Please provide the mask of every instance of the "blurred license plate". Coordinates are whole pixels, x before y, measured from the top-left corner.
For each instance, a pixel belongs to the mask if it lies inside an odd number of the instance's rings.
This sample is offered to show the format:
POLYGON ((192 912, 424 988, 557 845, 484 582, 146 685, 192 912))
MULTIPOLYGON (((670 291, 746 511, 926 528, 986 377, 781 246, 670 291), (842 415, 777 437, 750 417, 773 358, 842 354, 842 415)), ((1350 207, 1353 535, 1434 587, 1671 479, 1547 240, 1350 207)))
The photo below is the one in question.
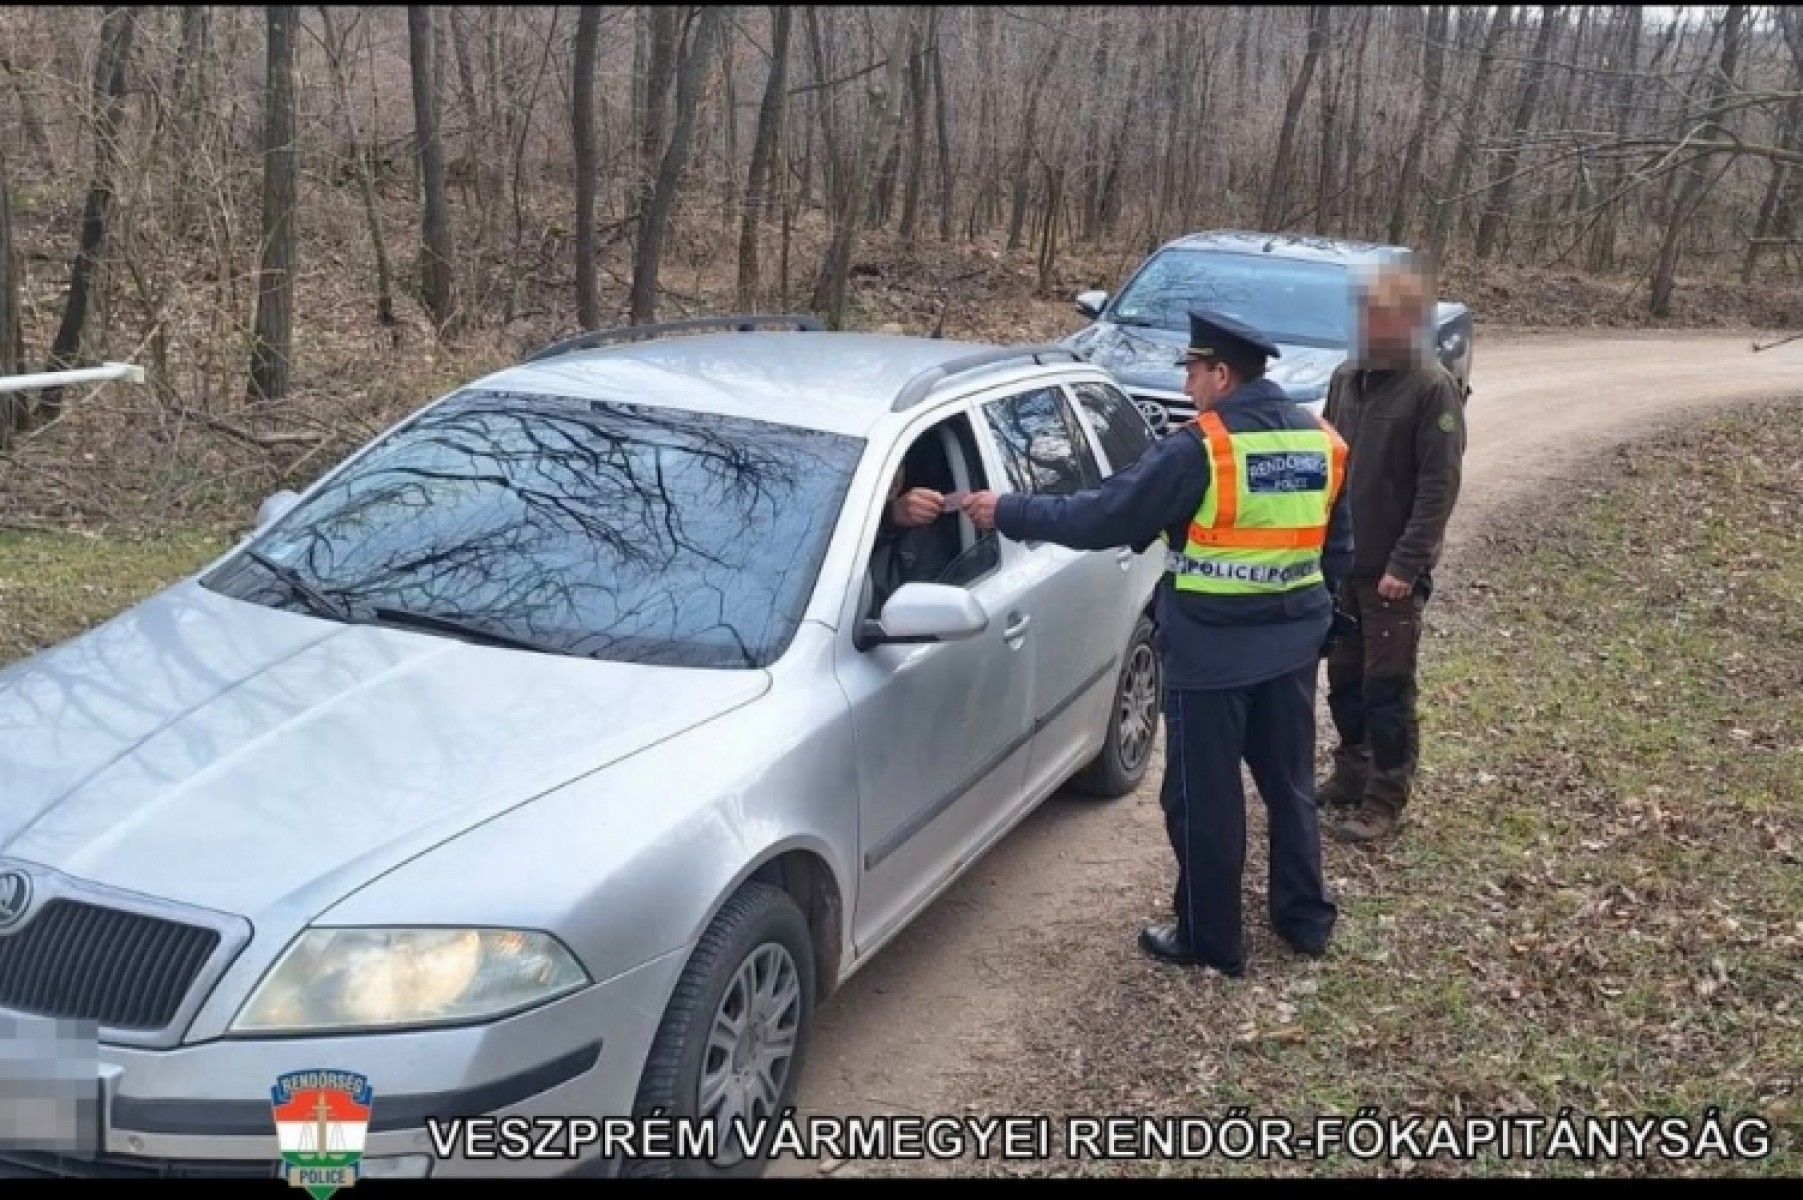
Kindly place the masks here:
POLYGON ((101 1149, 104 1098, 96 1030, 92 1024, 0 1013, 0 1148, 73 1155, 93 1155, 101 1149))

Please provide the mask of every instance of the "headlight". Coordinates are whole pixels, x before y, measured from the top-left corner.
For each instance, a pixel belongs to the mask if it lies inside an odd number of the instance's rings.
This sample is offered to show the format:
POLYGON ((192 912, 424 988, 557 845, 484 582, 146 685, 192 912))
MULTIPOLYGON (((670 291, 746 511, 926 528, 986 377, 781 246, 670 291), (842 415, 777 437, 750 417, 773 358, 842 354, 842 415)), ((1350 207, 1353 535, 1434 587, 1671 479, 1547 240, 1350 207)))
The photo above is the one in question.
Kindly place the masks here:
POLYGON ((309 929, 293 943, 244 1006, 231 1026, 235 1033, 282 1033, 423 1026, 490 1018, 551 1000, 590 983, 586 972, 557 940, 542 933, 500 930, 389 929, 309 929))

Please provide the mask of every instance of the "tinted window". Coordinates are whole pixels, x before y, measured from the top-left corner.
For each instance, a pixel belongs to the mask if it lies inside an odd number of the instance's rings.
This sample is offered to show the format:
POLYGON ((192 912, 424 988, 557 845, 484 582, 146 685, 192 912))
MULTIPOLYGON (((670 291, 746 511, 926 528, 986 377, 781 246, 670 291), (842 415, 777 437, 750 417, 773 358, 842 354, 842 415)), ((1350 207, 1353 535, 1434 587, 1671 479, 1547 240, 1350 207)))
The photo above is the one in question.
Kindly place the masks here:
POLYGON ((996 438, 1010 483, 1016 491, 1031 494, 1069 494, 1099 485, 1101 472, 1073 413, 1059 388, 1044 388, 986 405, 986 416, 996 438))
POLYGON ((1090 382, 1075 384, 1073 390, 1079 403, 1094 429, 1113 471, 1123 471, 1153 444, 1154 436, 1142 413, 1121 391, 1108 385, 1090 382))
POLYGON ((1340 265, 1194 250, 1172 249, 1159 252, 1133 280, 1108 312, 1111 320, 1189 333, 1188 312, 1195 308, 1211 308, 1262 332, 1273 341, 1314 346, 1350 345, 1355 321, 1349 272, 1340 265))
MULTIPOLYGON (((753 421, 613 404, 484 392, 460 394, 395 434, 270 530, 254 548, 295 570, 327 596, 348 603, 352 620, 368 620, 375 605, 449 616, 573 654, 652 664, 709 667, 762 667, 785 649, 801 617, 863 444, 853 439, 753 421)), ((226 595, 295 608, 299 599, 259 565, 239 555, 207 582, 226 595)))

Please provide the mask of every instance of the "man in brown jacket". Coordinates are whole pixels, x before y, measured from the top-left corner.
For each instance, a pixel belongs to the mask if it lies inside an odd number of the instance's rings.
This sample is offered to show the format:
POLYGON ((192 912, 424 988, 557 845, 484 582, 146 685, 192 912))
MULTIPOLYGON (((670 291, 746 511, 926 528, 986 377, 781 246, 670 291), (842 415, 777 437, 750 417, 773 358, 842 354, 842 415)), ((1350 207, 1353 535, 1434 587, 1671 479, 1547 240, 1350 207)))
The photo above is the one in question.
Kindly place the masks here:
POLYGON ((1334 373, 1323 415, 1350 446, 1346 485, 1353 528, 1354 562, 1337 596, 1340 634, 1328 652, 1328 705, 1339 736, 1332 776, 1317 792, 1320 804, 1351 812, 1333 831, 1341 842, 1371 842, 1395 831, 1409 799, 1418 755, 1416 667, 1422 617, 1459 489, 1466 438, 1463 390, 1438 362, 1425 338, 1432 286, 1411 267, 1390 267, 1375 275, 1361 297, 1362 346, 1334 373))

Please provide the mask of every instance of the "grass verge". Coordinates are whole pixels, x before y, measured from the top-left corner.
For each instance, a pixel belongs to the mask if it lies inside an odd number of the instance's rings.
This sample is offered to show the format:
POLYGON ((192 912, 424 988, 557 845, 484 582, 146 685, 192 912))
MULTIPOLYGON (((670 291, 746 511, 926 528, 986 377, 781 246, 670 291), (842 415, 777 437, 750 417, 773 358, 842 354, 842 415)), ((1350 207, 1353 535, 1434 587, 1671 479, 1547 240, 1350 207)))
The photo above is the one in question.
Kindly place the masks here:
MULTIPOLYGON (((1023 1054, 978 1066, 966 1092, 972 1111, 1075 1115, 1222 1116, 1237 1105, 1308 1131, 1316 1114, 1350 1120, 1369 1105, 1384 1119, 1573 1115, 1580 1143, 1549 1159, 1486 1153, 1465 1162, 1431 1151, 1429 1123, 1393 1158, 1343 1152, 1284 1161, 1168 1155, 1150 1160, 964 1160, 955 1169, 983 1174, 1796 1175, 1803 1165, 1803 886, 1803 544, 1793 520, 1803 509, 1803 426, 1793 405, 1747 413, 1609 455, 1592 464, 1593 488, 1563 490, 1553 506, 1518 514, 1463 571, 1467 584, 1433 605, 1423 659, 1423 776, 1404 836, 1378 851, 1328 844, 1324 854, 1343 918, 1331 957, 1316 963, 1265 952, 1263 823, 1254 798, 1245 899, 1253 974, 1237 984, 1154 965, 1121 947, 1118 930, 1100 947, 1053 933, 1041 949, 1091 984, 1074 1011, 1036 1011, 1023 1054), (1694 1138, 1712 1108, 1733 1152, 1736 1121, 1754 1157, 1670 1157, 1673 1141, 1587 1145, 1586 1117, 1682 1117, 1694 1138)), ((1149 915, 1166 903, 1167 875, 1136 899, 1149 915)))
POLYGON ((0 531, 0 666, 90 628, 167 585, 196 570, 230 546, 228 531, 192 526, 148 536, 114 533, 66 531, 0 531))

